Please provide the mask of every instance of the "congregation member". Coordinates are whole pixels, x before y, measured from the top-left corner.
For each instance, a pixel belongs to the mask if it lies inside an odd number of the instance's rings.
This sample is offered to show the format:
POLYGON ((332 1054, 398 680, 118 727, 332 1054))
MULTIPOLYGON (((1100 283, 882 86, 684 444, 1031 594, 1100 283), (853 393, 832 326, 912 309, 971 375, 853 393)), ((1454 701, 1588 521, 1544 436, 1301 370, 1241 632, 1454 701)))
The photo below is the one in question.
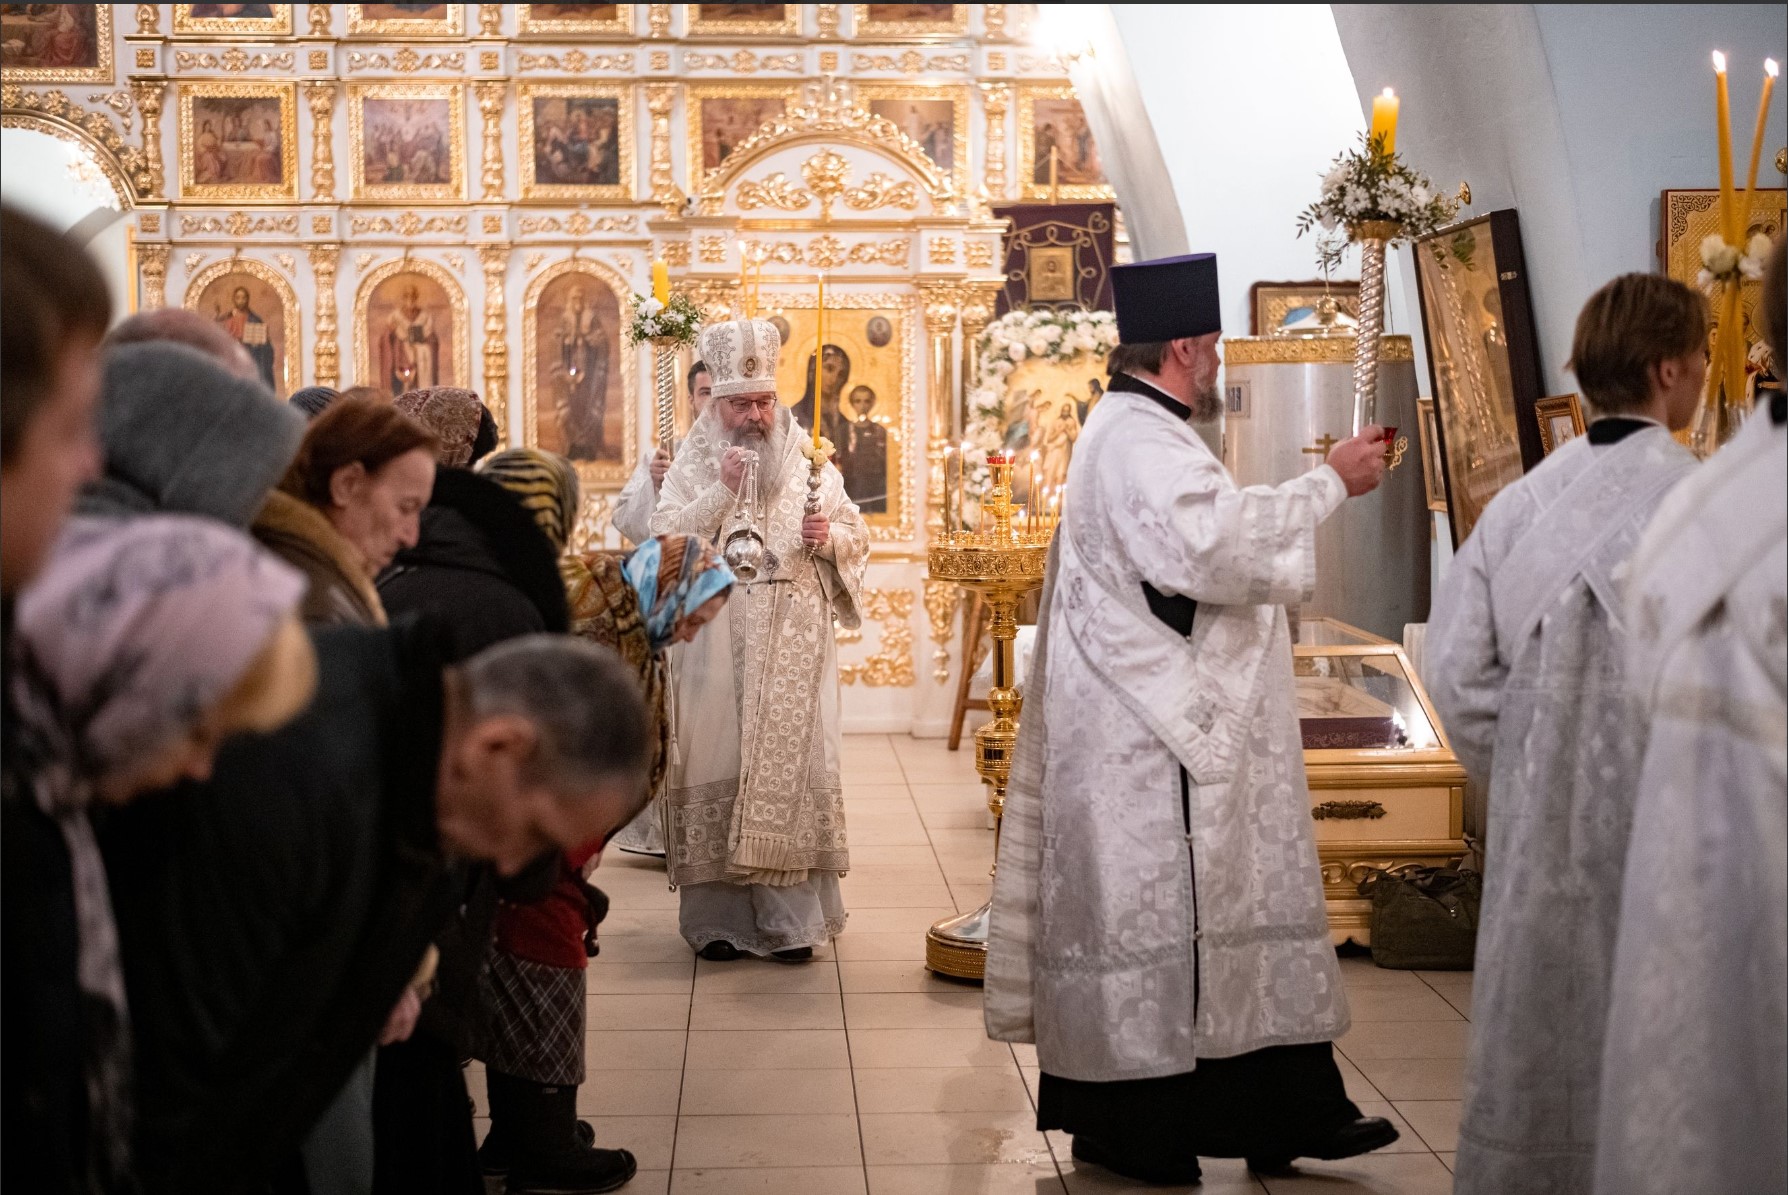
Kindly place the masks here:
POLYGON ((1066 517, 1053 542, 999 850, 986 974, 985 1026, 995 1040, 1035 1042, 1042 1073, 1037 1093, 1038 1129, 1070 1132, 1074 1159, 1147 1183, 1197 1183, 1200 1156, 1244 1157, 1255 1171, 1282 1170, 1296 1157, 1343 1158, 1392 1144, 1399 1134, 1385 1119, 1364 1117, 1346 1095, 1331 1043, 1349 1028, 1348 1008, 1330 936, 1309 811, 1284 604, 1307 600, 1315 586, 1315 531, 1345 500, 1374 490, 1384 473, 1380 427, 1340 442, 1309 474, 1276 487, 1238 488, 1191 426, 1218 417, 1219 298, 1215 255, 1199 254, 1113 269, 1119 342, 1109 357, 1110 387, 1089 418, 1069 468, 1066 517))
POLYGON ((449 666, 425 626, 332 629, 317 634, 318 696, 298 719, 274 734, 232 741, 220 754, 210 778, 135 802, 104 834, 139 1050, 139 1174, 147 1192, 226 1191, 311 1181, 300 1144, 384 1031, 431 945, 458 909, 455 861, 483 860, 502 876, 516 875, 538 856, 604 837, 633 816, 645 799, 646 715, 634 676, 611 654, 564 637, 530 635, 449 666))
POLYGON ((738 320, 709 325, 700 334, 700 355, 712 376, 712 399, 667 473, 652 528, 657 535, 688 534, 713 542, 739 502, 749 459, 756 461, 755 520, 765 547, 765 572, 755 583, 739 585, 724 614, 693 642, 677 649, 671 662, 677 757, 667 779, 667 868, 680 894, 680 928, 685 939, 705 960, 728 961, 747 953, 788 962, 805 962, 845 926, 839 881, 849 864, 840 773, 839 671, 833 626, 860 627, 869 532, 834 466, 823 465, 816 514, 805 514, 813 441, 779 400, 775 385, 780 336, 768 320, 738 320))
MULTIPOLYGON (((1648 735, 1640 765, 1614 952, 1595 1145, 1595 1195, 1662 1195, 1687 1191, 1760 1192, 1788 1189, 1788 805, 1788 405, 1779 391, 1747 416, 1737 435, 1665 499, 1633 554, 1627 586, 1627 682, 1648 735)), ((1783 241, 1778 238, 1769 255, 1755 312, 1765 342, 1778 364, 1788 360, 1788 299, 1783 241)))
POLYGON ((76 507, 83 514, 122 517, 158 512, 202 515, 247 530, 292 460, 306 428, 302 416, 279 402, 254 378, 233 375, 198 350, 176 342, 136 342, 108 349, 98 415, 105 464, 102 476, 87 487, 76 507))
POLYGON ((123 320, 107 334, 104 345, 107 351, 131 344, 158 343, 183 344, 214 360, 233 376, 248 381, 261 382, 261 373, 248 349, 218 323, 190 309, 179 307, 162 307, 136 313, 123 320))
MULTIPOLYGON (((651 534, 651 520, 674 455, 660 446, 649 459, 642 461, 617 498, 611 520, 617 531, 633 544, 644 544, 651 534)), ((655 790, 651 801, 639 817, 616 836, 612 846, 623 852, 652 856, 661 859, 665 856, 663 796, 655 790)), ((705 414, 712 397, 712 376, 704 362, 696 360, 687 372, 686 381, 692 420, 698 420, 705 414)))
POLYGON ((1706 377, 1706 307, 1700 294, 1660 274, 1629 274, 1593 294, 1577 319, 1569 364, 1595 417, 1588 429, 1496 495, 1454 557, 1435 601, 1427 637, 1427 686, 1457 755, 1488 794, 1488 870, 1478 934, 1469 1049, 1455 1183, 1459 1195, 1588 1191, 1595 1152, 1596 1100, 1622 881, 1646 728, 1635 716, 1625 668, 1629 629, 1621 585, 1631 556, 1660 502, 1696 465, 1694 457, 1671 436, 1693 419, 1706 377))
POLYGON ((386 615, 374 581, 402 549, 414 547, 419 538, 420 516, 433 491, 437 442, 431 432, 393 407, 358 399, 336 403, 312 422, 293 462, 255 520, 252 533, 268 548, 304 573, 310 584, 303 603, 303 619, 310 625, 385 625, 386 615))
POLYGON ((313 386, 300 389, 292 394, 288 399, 288 404, 305 416, 309 420, 314 420, 325 412, 338 398, 342 397, 341 393, 329 387, 313 386))
MULTIPOLYGON (((441 636, 445 661, 455 663, 503 641, 540 633, 563 634, 570 627, 556 547, 521 502, 494 480, 463 467, 483 442, 476 430, 489 415, 470 391, 433 392, 418 408, 437 438, 439 459, 429 505, 421 514, 417 543, 400 551, 377 581, 381 599, 392 618, 407 614, 427 618, 441 636)), ((455 867, 456 912, 437 940, 440 956, 435 992, 425 1004, 414 1036, 382 1048, 376 1076, 377 1191, 400 1192, 417 1184, 437 1192, 477 1191, 477 1149, 460 1061, 472 1055, 477 976, 485 959, 498 900, 534 901, 547 895, 557 871, 556 855, 543 853, 523 874, 505 881, 483 865, 467 862, 455 867)))
MULTIPOLYGON (((477 1155, 485 1177, 505 1179, 509 1195, 594 1195, 624 1186, 638 1170, 635 1155, 623 1148, 597 1148, 595 1130, 576 1116, 577 1092, 585 1077, 585 968, 597 949, 596 930, 607 908, 607 898, 584 879, 605 844, 593 841, 563 853, 552 890, 545 900, 531 904, 507 902, 498 909, 493 947, 481 976, 479 1055, 485 1062, 491 1128, 477 1155)), ((648 791, 657 791, 668 755, 661 653, 673 643, 687 642, 722 609, 734 579, 708 545, 688 535, 648 540, 624 560, 618 553, 598 552, 561 556, 574 635, 617 652, 642 685, 650 725, 648 791)), ((519 448, 490 457, 480 471, 502 485, 527 507, 549 539, 563 550, 578 507, 578 479, 572 464, 559 454, 519 448)))
POLYGON ((35 680, 14 667, 14 602, 17 593, 41 570, 83 485, 98 475, 101 460, 95 410, 101 381, 100 346, 112 309, 105 282, 93 260, 69 239, 12 207, 0 207, 0 629, 5 682, 0 683, 0 1059, 0 1188, 62 1193, 120 1191, 127 1165, 127 1143, 101 1138, 91 1128, 127 1114, 128 1090, 88 1083, 87 1045, 104 1032, 111 1008, 105 992, 84 996, 78 958, 82 947, 70 850, 57 819, 38 801, 36 782, 46 760, 23 729, 14 698, 43 699, 35 680))
POLYGON ((392 400, 393 405, 431 430, 439 441, 438 458, 441 465, 451 468, 469 468, 495 450, 500 438, 493 416, 475 392, 458 387, 434 387, 427 389, 407 391, 392 400))

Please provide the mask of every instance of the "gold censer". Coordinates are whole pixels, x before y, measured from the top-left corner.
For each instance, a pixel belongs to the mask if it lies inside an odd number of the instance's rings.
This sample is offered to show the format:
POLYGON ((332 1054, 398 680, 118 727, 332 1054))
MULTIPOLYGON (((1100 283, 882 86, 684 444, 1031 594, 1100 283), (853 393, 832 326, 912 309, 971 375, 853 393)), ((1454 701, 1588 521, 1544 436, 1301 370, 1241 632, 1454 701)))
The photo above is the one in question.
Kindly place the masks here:
MULTIPOLYGON (((1014 685, 1014 646, 1019 602, 1043 583, 1049 544, 1060 518, 1060 509, 1040 510, 1033 476, 1031 509, 1022 510, 1013 504, 1013 462, 1011 456, 996 454, 988 457, 992 485, 982 503, 978 529, 961 531, 961 457, 957 457, 956 504, 952 512, 946 466, 945 536, 928 549, 928 568, 931 579, 951 582, 982 596, 990 612, 993 681, 987 702, 993 718, 975 732, 976 771, 989 787, 989 808, 995 820, 995 854, 1023 698, 1014 685)), ((927 931, 926 964, 929 970, 956 978, 982 980, 985 970, 990 909, 990 905, 937 922, 927 931)))

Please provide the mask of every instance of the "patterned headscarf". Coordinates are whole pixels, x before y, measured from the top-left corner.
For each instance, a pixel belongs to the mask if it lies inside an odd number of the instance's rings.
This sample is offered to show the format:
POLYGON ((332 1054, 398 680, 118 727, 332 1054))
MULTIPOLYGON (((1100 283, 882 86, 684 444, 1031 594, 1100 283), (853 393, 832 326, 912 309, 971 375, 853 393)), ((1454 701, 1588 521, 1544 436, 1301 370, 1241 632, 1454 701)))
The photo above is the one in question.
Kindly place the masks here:
POLYGON ((688 535, 669 535, 650 538, 625 561, 624 572, 630 586, 635 589, 653 650, 662 650, 672 642, 680 623, 715 596, 728 592, 736 581, 733 574, 704 539, 688 535))
POLYGON ((489 415, 475 392, 457 387, 435 387, 408 391, 396 397, 393 403, 398 409, 415 418, 434 432, 440 443, 437 459, 442 466, 465 468, 474 460, 474 450, 482 420, 489 415))
POLYGON ((22 726, 42 767, 33 780, 32 800, 57 824, 69 852, 78 936, 77 979, 82 995, 83 1064, 94 1158, 84 1186, 112 1191, 128 1172, 132 1114, 130 1027, 117 936, 104 865, 87 812, 99 779, 167 748, 230 693, 302 598, 307 584, 301 575, 239 532, 207 519, 168 515, 121 520, 76 518, 67 525, 43 574, 17 600, 17 666, 8 678, 22 726))
POLYGON ((518 498, 559 552, 565 551, 576 522, 579 499, 579 479, 571 462, 561 455, 536 449, 523 448, 507 450, 488 458, 477 469, 518 498))

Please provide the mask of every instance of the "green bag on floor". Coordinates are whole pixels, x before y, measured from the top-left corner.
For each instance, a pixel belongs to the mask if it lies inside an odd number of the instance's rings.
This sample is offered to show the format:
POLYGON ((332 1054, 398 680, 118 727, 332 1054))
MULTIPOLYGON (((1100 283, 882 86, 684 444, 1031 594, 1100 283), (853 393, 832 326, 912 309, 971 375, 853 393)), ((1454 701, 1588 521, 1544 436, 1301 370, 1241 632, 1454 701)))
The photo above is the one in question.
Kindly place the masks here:
POLYGON ((1377 868, 1358 883, 1360 895, 1371 898, 1371 952, 1374 963, 1383 968, 1433 970, 1471 970, 1482 894, 1482 875, 1474 871, 1451 868, 1419 867, 1390 872, 1377 868))

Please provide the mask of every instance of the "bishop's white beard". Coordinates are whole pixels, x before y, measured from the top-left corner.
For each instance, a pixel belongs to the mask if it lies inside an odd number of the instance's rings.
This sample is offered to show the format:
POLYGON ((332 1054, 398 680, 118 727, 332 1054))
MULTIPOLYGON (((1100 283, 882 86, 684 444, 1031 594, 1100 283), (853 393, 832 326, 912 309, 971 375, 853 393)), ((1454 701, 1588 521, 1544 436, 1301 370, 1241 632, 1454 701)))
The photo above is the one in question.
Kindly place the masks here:
POLYGON ((779 470, 785 451, 790 418, 785 408, 779 408, 767 433, 755 425, 745 425, 729 430, 722 428, 721 435, 722 444, 751 450, 758 455, 758 490, 761 503, 780 477, 779 470))

